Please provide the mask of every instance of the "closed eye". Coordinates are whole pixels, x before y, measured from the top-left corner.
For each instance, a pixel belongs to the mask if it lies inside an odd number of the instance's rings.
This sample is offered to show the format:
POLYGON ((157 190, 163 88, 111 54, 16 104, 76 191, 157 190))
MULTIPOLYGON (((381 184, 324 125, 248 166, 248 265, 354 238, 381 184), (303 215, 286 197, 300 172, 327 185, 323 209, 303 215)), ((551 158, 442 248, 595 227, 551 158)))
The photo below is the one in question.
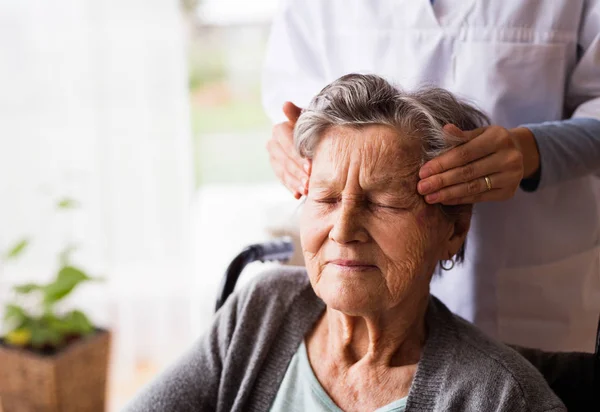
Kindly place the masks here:
POLYGON ((314 199, 315 202, 325 204, 334 204, 339 202, 339 198, 321 198, 319 199, 314 199))
POLYGON ((390 210, 398 210, 396 211, 406 210, 406 209, 401 207, 389 205, 390 204, 385 204, 373 202, 369 202, 369 206, 373 208, 383 209, 390 210))

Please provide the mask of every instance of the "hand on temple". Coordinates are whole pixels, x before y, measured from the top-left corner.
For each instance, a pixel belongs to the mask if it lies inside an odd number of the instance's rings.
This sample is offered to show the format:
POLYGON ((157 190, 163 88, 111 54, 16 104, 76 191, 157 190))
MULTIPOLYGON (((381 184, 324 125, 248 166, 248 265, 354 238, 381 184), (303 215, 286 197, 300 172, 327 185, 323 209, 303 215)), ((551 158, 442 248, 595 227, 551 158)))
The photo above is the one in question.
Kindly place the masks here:
POLYGON ((445 132, 466 139, 465 143, 431 160, 421 167, 419 174, 418 192, 423 195, 428 203, 441 203, 449 205, 474 203, 488 201, 500 201, 510 199, 518 188, 522 179, 533 175, 539 170, 539 154, 532 131, 525 128, 506 129, 499 126, 490 126, 464 132, 454 125, 450 124, 444 127, 445 132))
POLYGON ((293 130, 296 122, 301 113, 301 109, 290 102, 285 102, 283 106, 283 111, 288 120, 273 126, 271 138, 267 144, 271 165, 276 175, 280 180, 293 194, 296 199, 308 193, 308 180, 311 166, 309 161, 301 157, 297 152, 293 143, 293 130))

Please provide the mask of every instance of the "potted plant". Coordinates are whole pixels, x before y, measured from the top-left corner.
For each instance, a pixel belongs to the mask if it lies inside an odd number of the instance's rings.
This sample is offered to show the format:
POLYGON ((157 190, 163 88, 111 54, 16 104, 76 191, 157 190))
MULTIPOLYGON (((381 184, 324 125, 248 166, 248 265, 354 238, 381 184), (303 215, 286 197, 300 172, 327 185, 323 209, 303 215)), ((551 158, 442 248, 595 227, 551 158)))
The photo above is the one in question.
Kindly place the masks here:
MULTIPOLYGON (((59 267, 53 279, 47 283, 25 283, 13 287, 13 297, 4 307, 4 334, 0 340, 0 410, 13 412, 40 411, 56 412, 85 411, 104 411, 105 405, 110 335, 108 331, 95 327, 84 313, 78 310, 66 310, 59 304, 81 284, 100 279, 90 277, 85 271, 71 263, 69 256, 74 251, 74 247, 68 247, 59 255, 59 267)), ((15 244, 4 256, 5 260, 17 259, 28 247, 30 241, 23 239, 15 244)), ((76 207, 76 202, 66 199, 58 203, 60 210, 76 207)))

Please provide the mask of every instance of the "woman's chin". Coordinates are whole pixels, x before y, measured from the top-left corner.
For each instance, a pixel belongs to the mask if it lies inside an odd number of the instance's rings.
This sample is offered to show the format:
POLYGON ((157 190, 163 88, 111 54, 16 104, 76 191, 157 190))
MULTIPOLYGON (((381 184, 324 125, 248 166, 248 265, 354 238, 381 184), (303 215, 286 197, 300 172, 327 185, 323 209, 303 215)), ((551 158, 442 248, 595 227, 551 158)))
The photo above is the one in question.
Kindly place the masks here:
POLYGON ((328 307, 352 316, 358 316, 368 314, 381 309, 386 299, 382 296, 382 292, 375 282, 363 281, 336 278, 321 278, 315 289, 316 293, 325 303, 328 307))

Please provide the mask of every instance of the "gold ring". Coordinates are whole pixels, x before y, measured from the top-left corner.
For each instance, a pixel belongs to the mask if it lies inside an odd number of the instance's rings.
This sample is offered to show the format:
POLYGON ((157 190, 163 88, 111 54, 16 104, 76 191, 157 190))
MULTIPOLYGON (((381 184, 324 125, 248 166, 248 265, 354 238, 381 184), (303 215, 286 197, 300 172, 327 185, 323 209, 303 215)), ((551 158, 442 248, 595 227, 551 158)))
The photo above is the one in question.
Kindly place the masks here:
POLYGON ((487 176, 484 177, 487 188, 488 191, 492 190, 493 187, 492 186, 491 179, 487 176))

